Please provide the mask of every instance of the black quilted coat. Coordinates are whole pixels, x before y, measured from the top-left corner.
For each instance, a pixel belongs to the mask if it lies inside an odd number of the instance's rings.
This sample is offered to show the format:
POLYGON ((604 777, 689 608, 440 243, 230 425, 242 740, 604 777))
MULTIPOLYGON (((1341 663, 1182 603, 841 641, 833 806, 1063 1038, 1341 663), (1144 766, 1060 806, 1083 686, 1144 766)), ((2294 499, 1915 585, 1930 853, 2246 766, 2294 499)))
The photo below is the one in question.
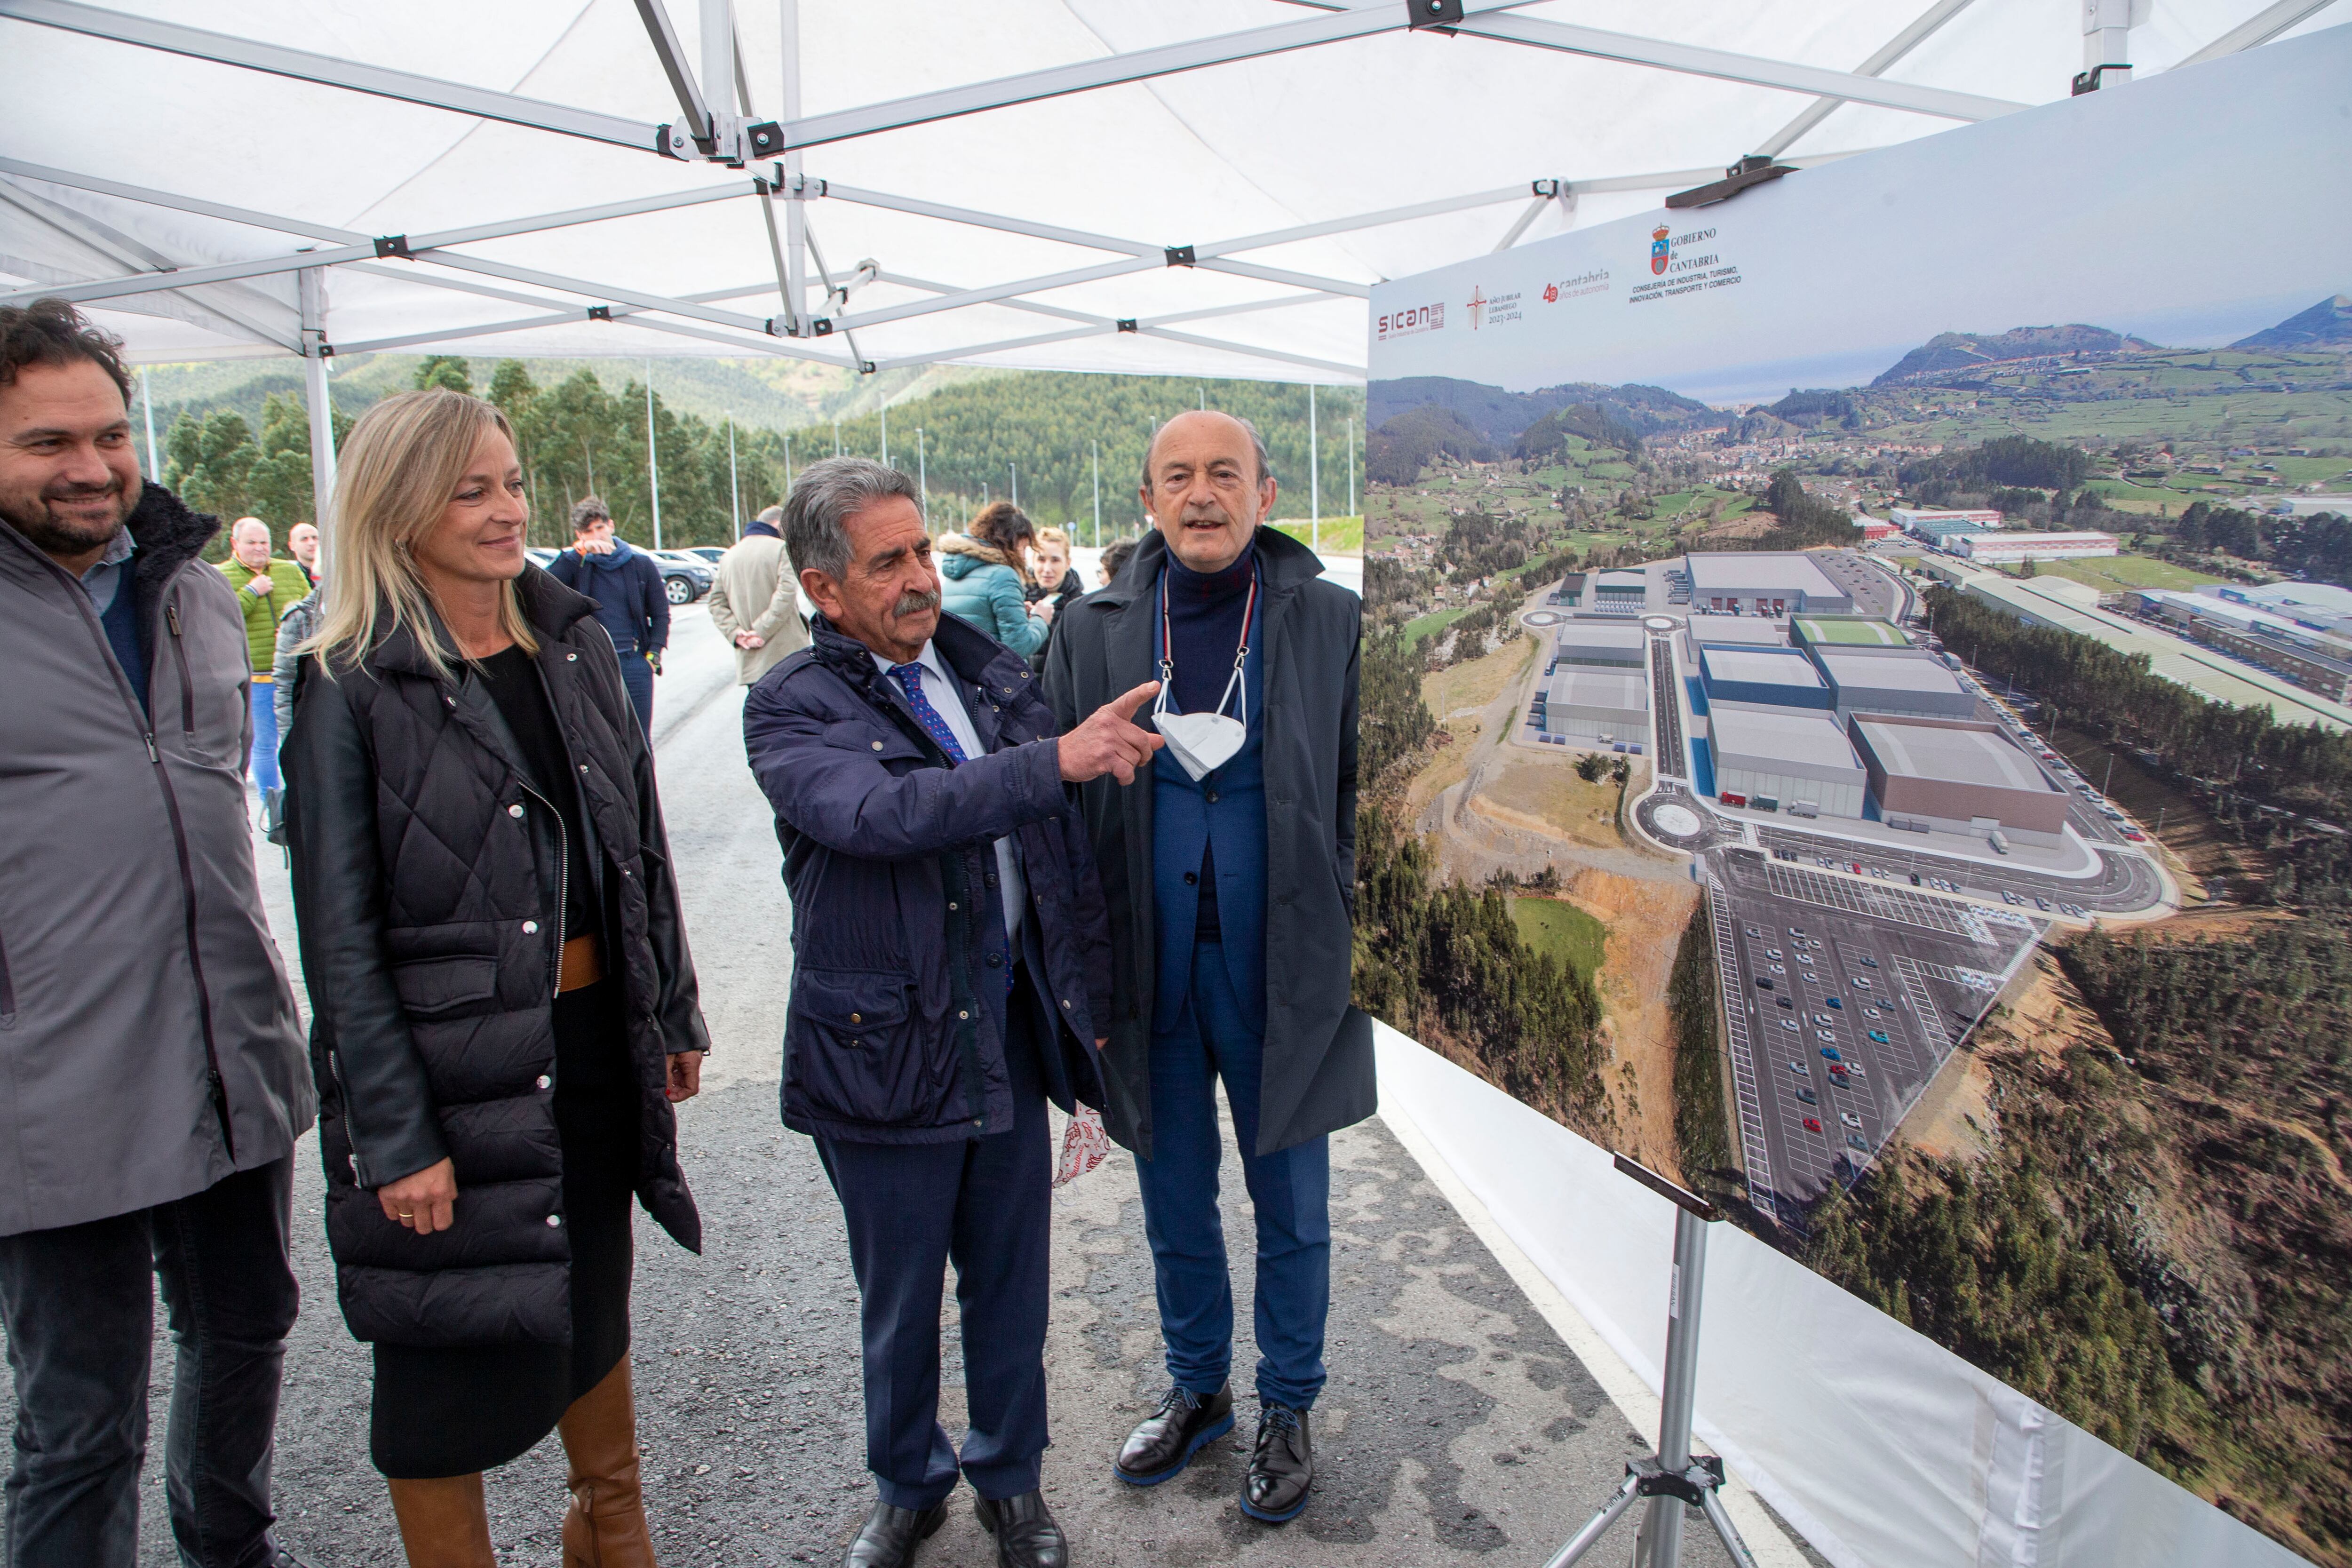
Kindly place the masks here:
MULTIPOLYGON (((568 1245, 562 1209, 562 1153, 553 1113, 553 993, 563 931, 563 824, 529 783, 496 706, 480 682, 436 675, 405 626, 383 636, 357 668, 326 673, 306 658, 282 761, 302 960, 313 1011, 311 1050, 328 1188, 328 1231, 345 1319, 358 1340, 431 1346, 569 1341, 568 1245), (452 1158, 459 1193, 453 1228, 421 1237, 384 1216, 373 1190, 446 1158, 452 1158)), ((635 1189, 646 1208, 682 1246, 699 1251, 700 1222, 677 1158, 675 1115, 665 1093, 668 1053, 708 1049, 648 753, 593 604, 532 566, 518 583, 523 608, 541 644, 535 661, 576 776, 604 915, 604 972, 619 976, 641 1100, 635 1189)))

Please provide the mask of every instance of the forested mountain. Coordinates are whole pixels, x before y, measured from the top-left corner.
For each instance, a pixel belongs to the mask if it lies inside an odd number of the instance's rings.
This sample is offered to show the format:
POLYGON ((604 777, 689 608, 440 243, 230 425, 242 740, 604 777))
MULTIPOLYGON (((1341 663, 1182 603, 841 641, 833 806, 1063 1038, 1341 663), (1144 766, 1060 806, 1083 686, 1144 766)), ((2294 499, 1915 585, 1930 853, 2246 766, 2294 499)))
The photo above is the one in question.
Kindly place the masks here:
POLYGON ((1522 394, 1458 378, 1425 376, 1374 382, 1369 388, 1370 423, 1376 429, 1406 411, 1430 405, 1452 413, 1492 446, 1508 447, 1541 417, 1572 405, 1594 405, 1609 418, 1643 436, 1668 429, 1713 428, 1726 424, 1727 416, 1697 401, 1655 386, 1639 384, 1565 384, 1522 394))
MULTIPOLYGON (((1267 443, 1280 488, 1276 516, 1308 516, 1308 388, 1289 384, 1045 373, 928 373, 901 379, 907 393, 886 408, 870 405, 885 389, 815 383, 784 362, 655 361, 650 401, 641 362, 472 361, 452 356, 384 356, 338 374, 336 413, 341 429, 382 395, 426 384, 476 391, 498 403, 516 425, 533 500, 535 542, 568 542, 567 510, 592 489, 605 500, 625 536, 650 541, 654 499, 647 458, 649 405, 665 544, 728 542, 738 492, 744 516, 777 500, 799 466, 836 450, 884 457, 926 482, 935 528, 956 526, 986 499, 1017 498, 1040 523, 1075 523, 1091 543, 1097 452, 1104 536, 1134 530, 1141 516, 1136 494, 1143 453, 1156 425, 1183 410, 1207 405, 1253 419, 1267 443)), ((232 517, 250 512, 281 527, 311 515, 307 428, 297 369, 274 391, 277 372, 235 379, 225 366, 161 367, 154 374, 164 478, 199 507, 232 517)), ((1361 485, 1361 395, 1348 387, 1315 389, 1322 513, 1339 517, 1361 485)))
POLYGON ((1883 386, 2011 361, 2084 353, 2152 350, 2158 345, 2103 328, 2077 323, 2064 325, 2017 328, 1996 334, 1960 332, 1941 332, 1909 353, 1871 384, 1883 386))
POLYGON ((1391 486, 1405 487, 1412 485, 1423 468, 1442 454, 1464 461, 1488 462, 1497 455, 1483 436, 1454 412, 1435 405, 1411 409, 1388 419, 1372 432, 1366 446, 1367 476, 1391 486))
POLYGON ((1594 445, 1613 447, 1631 455, 1638 454, 1642 447, 1641 437, 1634 427, 1598 403, 1582 403, 1561 407, 1536 421, 1520 435, 1513 455, 1522 459, 1538 460, 1560 458, 1568 449, 1568 437, 1576 436, 1594 445))

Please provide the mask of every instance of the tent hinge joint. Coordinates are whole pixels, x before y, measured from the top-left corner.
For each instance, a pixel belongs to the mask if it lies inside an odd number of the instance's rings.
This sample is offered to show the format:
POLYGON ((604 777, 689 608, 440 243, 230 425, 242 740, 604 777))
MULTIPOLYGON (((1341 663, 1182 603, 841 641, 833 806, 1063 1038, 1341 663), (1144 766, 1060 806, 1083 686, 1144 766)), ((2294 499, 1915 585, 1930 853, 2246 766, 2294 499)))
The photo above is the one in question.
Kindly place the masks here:
POLYGON ((1562 182, 1557 178, 1535 179, 1529 183, 1531 196, 1538 199, 1558 199, 1561 195, 1562 182))
POLYGON ((374 255, 379 258, 395 257, 405 259, 414 259, 406 234, 374 237, 373 241, 374 255))
POLYGON ((1436 30, 1451 34, 1465 19, 1463 0, 1406 0, 1410 30, 1436 30))
POLYGON ((1117 331, 1122 333, 1138 333, 1139 330, 1138 319, 1132 318, 1117 319, 1116 325, 1117 331))
POLYGON ((586 317, 589 321, 610 322, 613 319, 611 307, 607 305, 593 305, 586 309, 586 317))
POLYGON ((1196 266, 1195 248, 1192 245, 1165 247, 1166 266, 1171 268, 1182 267, 1189 268, 1196 266))

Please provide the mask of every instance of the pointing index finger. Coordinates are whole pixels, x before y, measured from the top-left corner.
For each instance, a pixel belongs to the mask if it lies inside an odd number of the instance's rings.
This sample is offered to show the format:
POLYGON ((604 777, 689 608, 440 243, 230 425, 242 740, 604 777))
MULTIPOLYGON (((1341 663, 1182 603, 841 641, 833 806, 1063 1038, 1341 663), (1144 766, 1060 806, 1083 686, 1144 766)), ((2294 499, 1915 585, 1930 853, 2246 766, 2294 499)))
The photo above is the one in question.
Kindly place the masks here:
POLYGON ((1130 720, 1142 702, 1153 696, 1159 689, 1159 682, 1155 680, 1146 682, 1131 689, 1106 705, 1108 710, 1123 720, 1130 720))

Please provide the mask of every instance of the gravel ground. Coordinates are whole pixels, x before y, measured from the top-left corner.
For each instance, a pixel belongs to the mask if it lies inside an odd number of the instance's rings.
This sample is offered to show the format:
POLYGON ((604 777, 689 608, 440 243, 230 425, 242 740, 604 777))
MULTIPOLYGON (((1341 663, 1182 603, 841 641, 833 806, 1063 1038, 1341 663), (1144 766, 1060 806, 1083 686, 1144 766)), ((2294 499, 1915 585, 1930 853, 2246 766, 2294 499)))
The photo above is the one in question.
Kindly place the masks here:
MULTIPOLYGON (((1540 1564, 1614 1485, 1625 1458, 1648 1447, 1384 1126, 1375 1120, 1335 1138, 1331 1382, 1313 1417, 1320 1479, 1308 1512, 1280 1529, 1250 1522, 1236 1505, 1255 1407, 1244 1396, 1234 1437, 1208 1449, 1181 1479, 1150 1490, 1123 1487, 1108 1472, 1118 1443, 1165 1385, 1134 1168, 1123 1152, 1056 1195, 1054 1318, 1047 1352, 1055 1443, 1045 1484, 1081 1564, 1540 1564)), ((740 702, 721 649, 698 608, 682 614, 657 704, 656 739, 668 818, 715 1047, 703 1096, 681 1115, 682 1152, 706 1221, 706 1253, 696 1259, 640 1222, 634 1354, 654 1538, 670 1566, 834 1563, 868 1506, 855 1293, 839 1214, 810 1142, 780 1126, 776 1057, 788 969, 788 918, 769 815, 740 758, 740 702)), ((289 1345, 276 1474, 282 1540, 321 1568, 402 1563, 383 1484, 365 1458, 370 1359, 340 1321, 320 1219, 321 1183, 313 1139, 298 1152, 294 1258, 306 1306, 289 1345)), ((551 1438, 488 1480, 493 1534, 503 1563, 555 1563, 563 1493, 561 1447, 551 1438)), ((1229 1139, 1223 1179, 1227 1235, 1238 1240, 1236 1364, 1245 1395, 1252 1362, 1247 1201, 1229 1139)), ((919 1563, 992 1563, 965 1491, 919 1563)), ((173 1563, 158 1462, 142 1483, 142 1564, 173 1563)), ((263 884, 295 973, 283 864, 263 846, 263 884)), ((961 1383, 950 1292, 942 1420, 959 1428, 961 1383)), ((160 1449, 171 1350, 159 1331, 153 1397, 160 1449)), ((1632 1556, 1628 1530, 1587 1561, 1616 1567, 1632 1556)), ((1685 1561, 1710 1568, 1726 1561, 1711 1539, 1694 1539, 1685 1561)))

